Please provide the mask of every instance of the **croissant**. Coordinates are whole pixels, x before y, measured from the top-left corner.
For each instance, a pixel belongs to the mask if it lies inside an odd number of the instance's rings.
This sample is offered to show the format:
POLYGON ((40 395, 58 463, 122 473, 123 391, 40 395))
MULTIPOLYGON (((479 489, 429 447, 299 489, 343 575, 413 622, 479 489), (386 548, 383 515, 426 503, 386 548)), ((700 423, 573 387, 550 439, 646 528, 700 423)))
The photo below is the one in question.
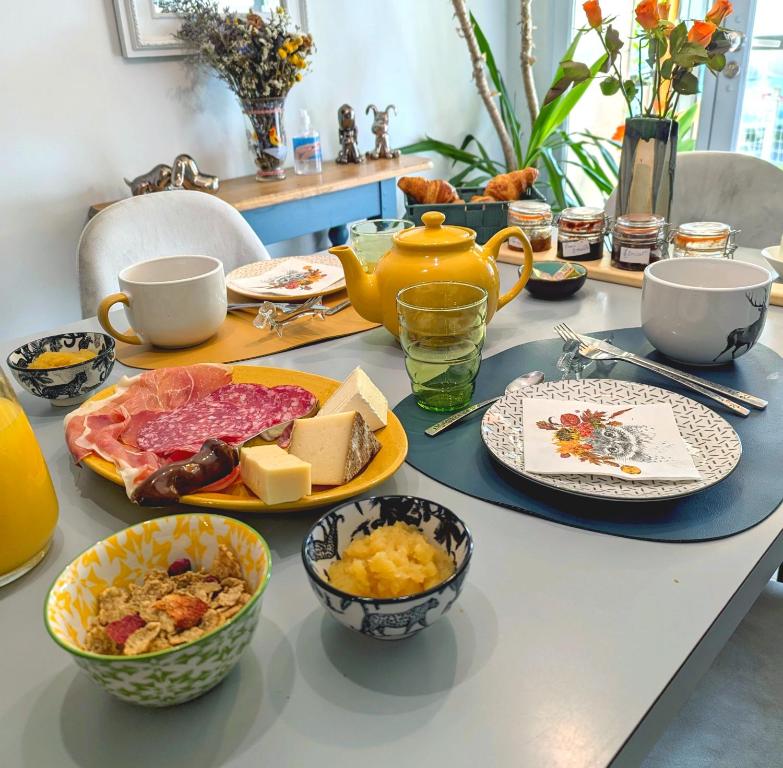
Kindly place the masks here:
POLYGON ((508 201, 521 199, 522 194, 537 180, 539 173, 537 169, 530 167, 496 176, 489 181, 484 191, 484 195, 499 201, 508 201))
POLYGON ((487 195, 475 195, 470 198, 470 203, 489 202, 498 202, 494 197, 487 195))
POLYGON ((397 184, 401 191, 411 197, 415 202, 428 204, 453 203, 462 202, 454 187, 445 180, 428 180, 422 177, 401 177, 397 184))

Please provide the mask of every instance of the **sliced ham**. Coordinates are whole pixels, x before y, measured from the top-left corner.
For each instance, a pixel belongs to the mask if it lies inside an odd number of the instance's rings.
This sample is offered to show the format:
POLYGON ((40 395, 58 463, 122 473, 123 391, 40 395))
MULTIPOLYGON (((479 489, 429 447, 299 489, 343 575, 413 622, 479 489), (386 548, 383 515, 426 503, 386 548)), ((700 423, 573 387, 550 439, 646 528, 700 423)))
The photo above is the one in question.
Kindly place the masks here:
POLYGON ((113 463, 124 481, 128 495, 144 478, 169 461, 153 452, 141 449, 121 439, 141 413, 148 421, 154 414, 175 409, 189 402, 198 400, 231 382, 231 367, 215 364, 199 364, 188 366, 148 371, 134 377, 123 377, 110 397, 100 400, 87 402, 65 417, 66 443, 76 461, 80 461, 90 453, 94 453, 113 463))

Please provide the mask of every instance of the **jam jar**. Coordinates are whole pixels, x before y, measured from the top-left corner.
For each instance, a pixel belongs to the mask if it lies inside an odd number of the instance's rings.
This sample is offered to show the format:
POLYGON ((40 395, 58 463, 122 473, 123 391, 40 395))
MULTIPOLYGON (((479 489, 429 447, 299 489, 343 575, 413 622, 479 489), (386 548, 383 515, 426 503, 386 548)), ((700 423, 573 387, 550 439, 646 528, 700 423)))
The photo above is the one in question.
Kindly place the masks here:
POLYGON ((654 214, 626 214, 617 218, 612 233, 612 241, 611 260, 612 266, 633 271, 643 271, 648 265, 668 256, 668 245, 666 236, 667 224, 664 217, 654 214))
MULTIPOLYGON (((551 206, 547 202, 523 200, 510 202, 508 207, 507 222, 509 226, 519 226, 528 238, 533 252, 541 252, 550 250, 552 243, 552 224, 553 218, 551 206)), ((508 241, 509 248, 519 251, 523 250, 521 242, 517 237, 511 237, 508 241)))
POLYGON ((692 222, 679 225, 673 233, 672 240, 674 246, 673 257, 701 256, 722 257, 731 258, 736 248, 734 241, 734 232, 729 225, 719 222, 692 222))
POLYGON ((571 207, 563 210, 559 216, 558 225, 558 233, 557 254, 559 258, 584 261, 601 259, 603 254, 603 242, 606 226, 606 217, 603 209, 594 207, 571 207))

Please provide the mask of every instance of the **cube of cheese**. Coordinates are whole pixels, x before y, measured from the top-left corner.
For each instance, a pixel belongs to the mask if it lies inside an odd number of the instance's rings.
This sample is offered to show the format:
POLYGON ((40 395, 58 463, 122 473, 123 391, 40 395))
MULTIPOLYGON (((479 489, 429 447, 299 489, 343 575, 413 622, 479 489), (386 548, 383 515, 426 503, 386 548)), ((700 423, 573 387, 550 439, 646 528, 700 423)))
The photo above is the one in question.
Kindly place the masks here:
POLYGON ((288 452, 310 464, 312 483, 316 485, 340 485, 349 481, 359 473, 380 449, 380 444, 359 412, 352 411, 308 419, 296 419, 288 452))
POLYGON ((265 504, 272 505, 296 501, 311 493, 311 468, 309 464, 288 453, 277 445, 245 447, 240 451, 240 472, 242 480, 248 488, 260 498, 265 504))
POLYGON ((388 402, 386 398, 365 372, 358 366, 346 379, 331 396, 320 410, 318 416, 322 416, 351 411, 355 411, 361 414, 370 429, 375 431, 387 425, 388 402))

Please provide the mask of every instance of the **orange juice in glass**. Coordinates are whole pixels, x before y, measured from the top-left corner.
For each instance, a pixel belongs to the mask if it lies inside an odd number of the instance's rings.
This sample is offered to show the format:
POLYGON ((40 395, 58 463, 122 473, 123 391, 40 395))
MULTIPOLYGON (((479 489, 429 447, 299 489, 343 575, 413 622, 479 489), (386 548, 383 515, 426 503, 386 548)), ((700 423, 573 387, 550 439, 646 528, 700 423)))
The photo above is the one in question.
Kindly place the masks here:
POLYGON ((46 463, 29 422, 5 376, 0 370, 0 586, 7 584, 24 574, 42 560, 49 548, 58 517, 58 503, 46 463))

